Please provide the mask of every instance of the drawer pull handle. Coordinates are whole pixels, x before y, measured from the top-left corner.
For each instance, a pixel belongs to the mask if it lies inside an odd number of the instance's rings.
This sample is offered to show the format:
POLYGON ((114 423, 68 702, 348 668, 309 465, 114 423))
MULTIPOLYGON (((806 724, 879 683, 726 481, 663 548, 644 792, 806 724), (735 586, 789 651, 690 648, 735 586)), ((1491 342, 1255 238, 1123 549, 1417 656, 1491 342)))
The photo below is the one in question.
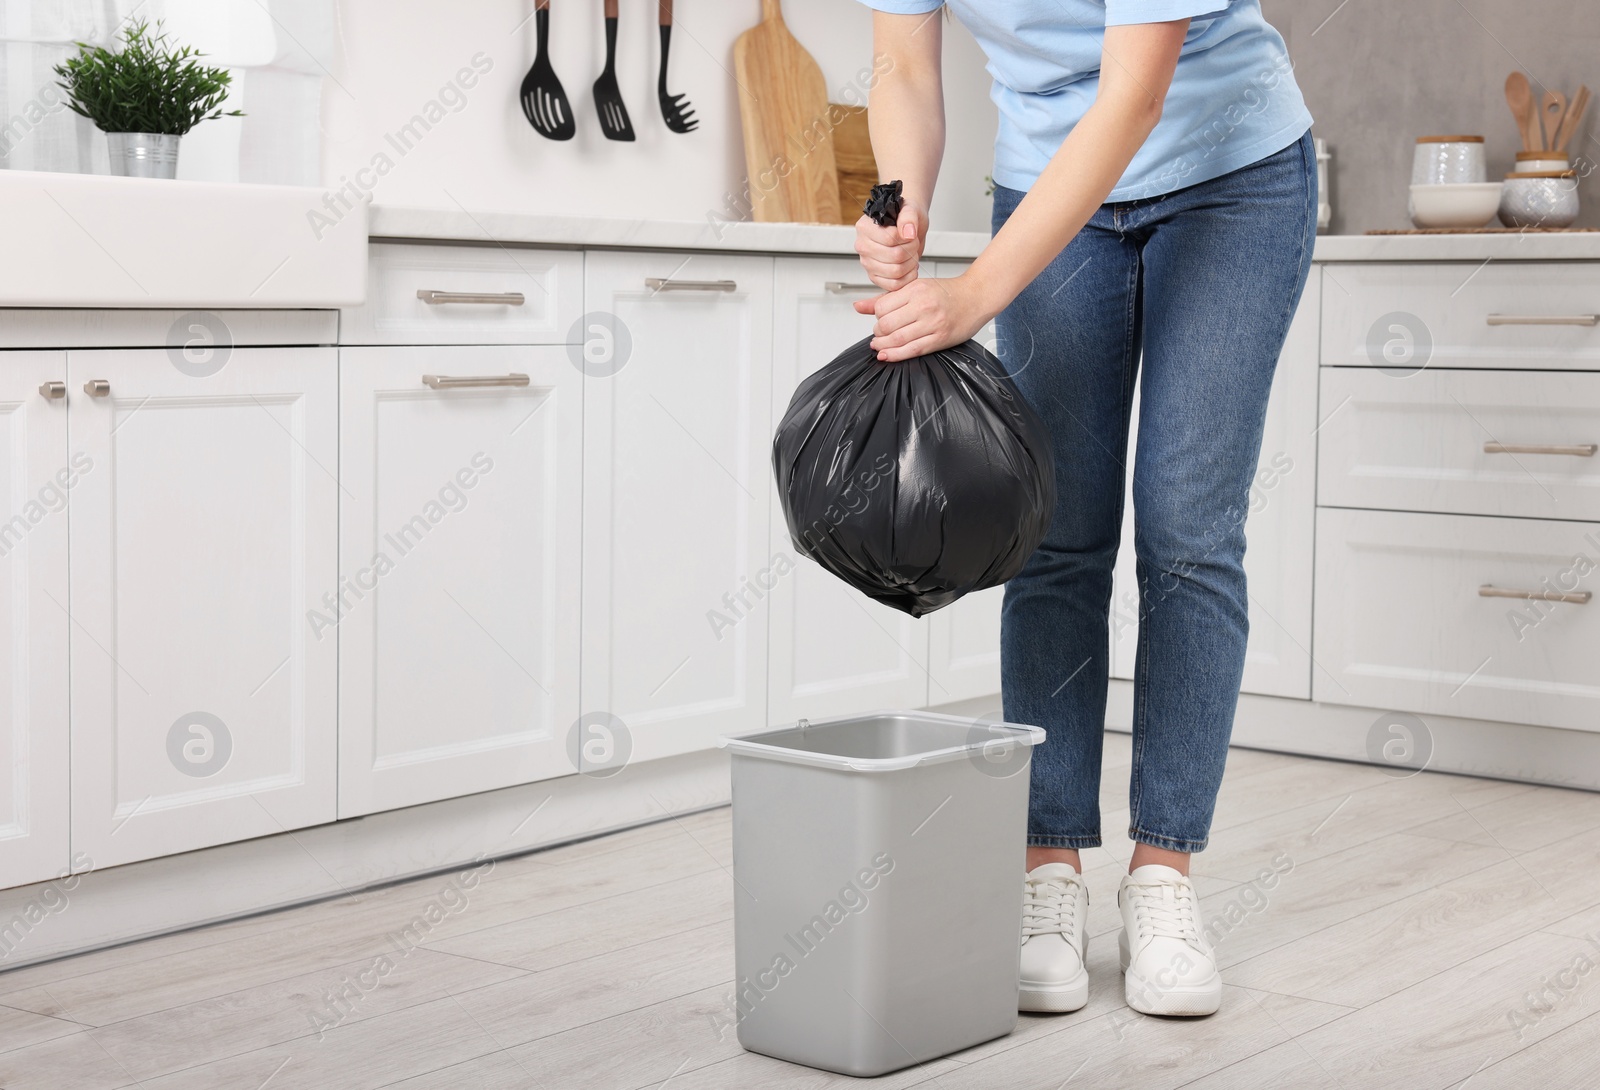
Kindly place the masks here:
POLYGON ((883 290, 871 282, 853 282, 829 281, 824 283, 824 290, 831 294, 841 294, 875 292, 883 290))
POLYGON ((1524 315, 1488 314, 1486 323, 1491 326, 1515 325, 1562 326, 1569 325, 1589 327, 1600 325, 1600 314, 1556 315, 1524 315))
POLYGON ((519 292, 455 292, 426 289, 419 289, 416 297, 428 305, 453 304, 475 304, 521 306, 525 303, 525 296, 519 292))
POLYGON ((67 393, 65 381, 46 381, 39 386, 39 393, 45 398, 51 400, 65 399, 67 393))
POLYGON ((86 382, 83 390, 92 397, 101 398, 109 396, 110 392, 109 380, 94 379, 86 382))
POLYGON ((1587 604, 1593 595, 1588 591, 1563 592, 1545 591, 1531 591, 1497 587, 1490 585, 1482 585, 1478 590, 1478 596, 1488 598, 1507 598, 1523 600, 1532 600, 1578 604, 1587 604))
POLYGON ((447 389, 497 387, 526 387, 531 384, 528 374, 513 373, 505 375, 473 376, 423 375, 422 382, 432 389, 447 389))
POLYGON ((652 291, 698 291, 732 293, 738 289, 736 281, 724 279, 716 280, 677 280, 670 278, 648 277, 644 281, 645 286, 652 291))
POLYGON ((1511 444, 1494 441, 1486 441, 1483 445, 1484 453, 1567 455, 1581 457, 1593 457, 1600 448, 1595 444, 1511 444))

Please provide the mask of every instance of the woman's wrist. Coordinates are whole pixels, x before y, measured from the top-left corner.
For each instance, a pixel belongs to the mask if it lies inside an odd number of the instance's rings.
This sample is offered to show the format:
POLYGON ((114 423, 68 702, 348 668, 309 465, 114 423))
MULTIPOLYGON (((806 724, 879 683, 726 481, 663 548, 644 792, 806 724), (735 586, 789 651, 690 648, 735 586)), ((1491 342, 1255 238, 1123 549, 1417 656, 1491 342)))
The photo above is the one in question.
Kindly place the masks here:
POLYGON ((986 324, 1006 308, 1020 291, 1020 287, 1013 287, 1007 278, 993 272, 981 254, 972 264, 957 277, 969 291, 982 316, 982 324, 986 324))

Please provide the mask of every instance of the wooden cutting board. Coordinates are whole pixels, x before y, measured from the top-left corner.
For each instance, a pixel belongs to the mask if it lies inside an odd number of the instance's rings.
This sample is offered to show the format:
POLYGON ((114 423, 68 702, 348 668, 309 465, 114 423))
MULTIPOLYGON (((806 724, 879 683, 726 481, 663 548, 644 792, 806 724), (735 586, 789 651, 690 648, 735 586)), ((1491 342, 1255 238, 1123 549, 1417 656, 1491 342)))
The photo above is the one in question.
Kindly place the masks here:
POLYGON ((834 150, 837 167, 840 210, 838 222, 848 225, 854 224, 861 215, 872 188, 879 180, 870 138, 867 107, 837 104, 832 104, 830 117, 836 120, 833 130, 834 150))
POLYGON ((840 211, 837 173, 826 88, 820 67, 789 31, 782 18, 780 0, 762 0, 762 21, 734 42, 735 77, 739 87, 741 120, 753 217, 758 222, 839 222, 840 211))

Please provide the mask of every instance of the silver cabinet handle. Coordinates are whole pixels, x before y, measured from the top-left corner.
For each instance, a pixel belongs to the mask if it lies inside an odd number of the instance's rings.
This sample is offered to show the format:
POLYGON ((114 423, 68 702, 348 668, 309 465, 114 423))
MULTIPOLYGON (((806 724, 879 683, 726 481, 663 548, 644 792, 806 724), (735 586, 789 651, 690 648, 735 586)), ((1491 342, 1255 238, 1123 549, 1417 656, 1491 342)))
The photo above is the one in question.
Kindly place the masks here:
POLYGON ((1582 457, 1593 457, 1600 448, 1595 444, 1511 444, 1494 441, 1486 441, 1483 445, 1483 453, 1568 455, 1582 457))
POLYGON ((1565 592, 1543 591, 1531 591, 1497 587, 1490 585, 1482 585, 1478 590, 1478 596, 1488 598, 1505 598, 1569 603, 1574 604, 1587 604, 1593 595, 1588 591, 1565 592))
POLYGON ((477 388, 490 387, 526 387, 530 385, 529 375, 513 373, 505 375, 473 376, 423 375, 422 382, 433 389, 477 388))
POLYGON ((110 392, 109 380, 93 379, 85 383, 84 391, 92 397, 101 398, 109 396, 110 392))
POLYGON ((644 281, 645 286, 653 291, 699 291, 731 293, 737 290, 737 281, 724 279, 718 280, 678 280, 670 278, 648 277, 644 281))
POLYGON ((519 292, 453 292, 428 289, 418 289, 417 298, 430 305, 451 304, 476 304, 522 306, 525 302, 525 296, 519 292))
POLYGON ((835 281, 824 282, 824 290, 831 294, 840 294, 870 292, 875 292, 883 290, 871 282, 859 283, 835 281))
POLYGON ((45 398, 51 400, 64 399, 67 393, 65 381, 46 381, 39 386, 39 393, 45 398))
POLYGON ((1487 324, 1491 326, 1516 325, 1560 326, 1569 325, 1589 327, 1600 325, 1600 314, 1554 315, 1514 315, 1493 313, 1487 315, 1487 324))

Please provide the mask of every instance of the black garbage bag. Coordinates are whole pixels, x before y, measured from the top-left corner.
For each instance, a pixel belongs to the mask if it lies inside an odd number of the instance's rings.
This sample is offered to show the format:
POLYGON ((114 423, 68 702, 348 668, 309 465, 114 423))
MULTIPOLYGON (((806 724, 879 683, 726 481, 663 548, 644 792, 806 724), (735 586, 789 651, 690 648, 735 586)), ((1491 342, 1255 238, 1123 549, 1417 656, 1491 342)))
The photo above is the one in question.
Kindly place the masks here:
MULTIPOLYGON (((790 536, 796 548, 869 597, 920 618, 972 591, 999 585, 1017 574, 1047 531, 1056 496, 1050 440, 1044 424, 1020 394, 998 360, 975 340, 904 362, 879 363, 868 336, 801 383, 777 431, 773 448, 774 469, 790 536)), ((892 224, 898 211, 898 182, 888 200, 880 201, 878 222, 892 224)))

